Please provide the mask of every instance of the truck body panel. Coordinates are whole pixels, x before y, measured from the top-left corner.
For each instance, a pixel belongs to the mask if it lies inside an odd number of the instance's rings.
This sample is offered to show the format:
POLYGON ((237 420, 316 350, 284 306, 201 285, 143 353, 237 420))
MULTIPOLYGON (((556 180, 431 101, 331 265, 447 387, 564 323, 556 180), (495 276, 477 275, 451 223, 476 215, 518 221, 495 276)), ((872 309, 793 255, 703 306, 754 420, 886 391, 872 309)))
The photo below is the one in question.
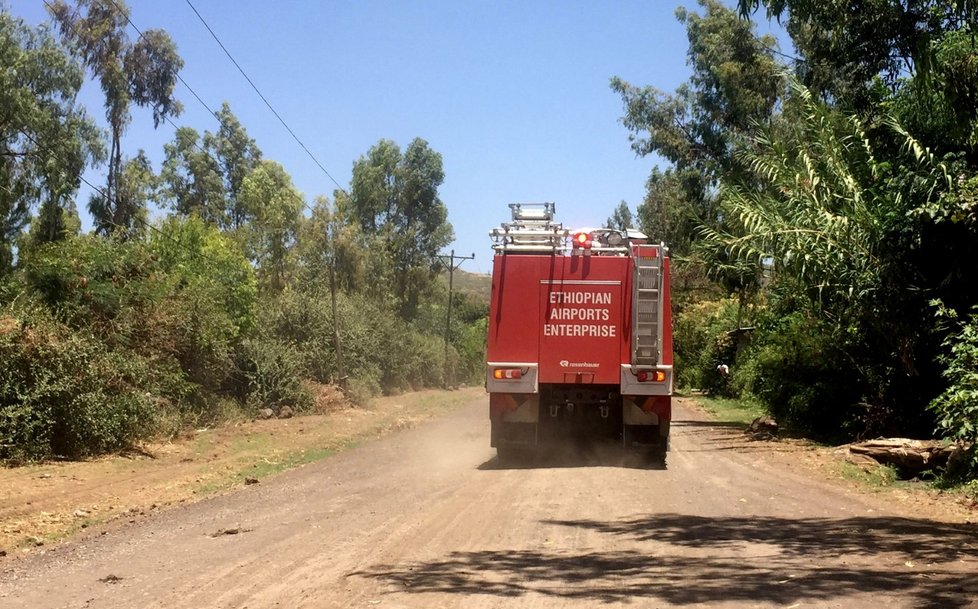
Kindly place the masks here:
POLYGON ((644 236, 634 230, 588 229, 572 232, 553 222, 553 204, 547 204, 541 213, 513 204, 513 221, 491 232, 495 241, 487 351, 486 386, 490 396, 492 443, 501 452, 509 446, 531 447, 593 436, 619 442, 626 447, 650 447, 663 457, 668 444, 673 370, 668 251, 664 245, 647 245, 644 236))

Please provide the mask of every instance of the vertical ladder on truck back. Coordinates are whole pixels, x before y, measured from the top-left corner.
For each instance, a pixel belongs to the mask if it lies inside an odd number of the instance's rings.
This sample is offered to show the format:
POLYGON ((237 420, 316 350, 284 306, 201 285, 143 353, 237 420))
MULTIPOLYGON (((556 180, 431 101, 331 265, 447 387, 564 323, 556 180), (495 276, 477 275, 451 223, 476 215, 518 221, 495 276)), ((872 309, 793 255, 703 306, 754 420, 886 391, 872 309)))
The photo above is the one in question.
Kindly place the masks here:
POLYGON ((638 245, 634 249, 633 288, 632 301, 633 305, 632 328, 632 352, 631 365, 636 366, 654 366, 658 364, 661 350, 660 324, 662 304, 660 295, 663 253, 662 246, 638 245))

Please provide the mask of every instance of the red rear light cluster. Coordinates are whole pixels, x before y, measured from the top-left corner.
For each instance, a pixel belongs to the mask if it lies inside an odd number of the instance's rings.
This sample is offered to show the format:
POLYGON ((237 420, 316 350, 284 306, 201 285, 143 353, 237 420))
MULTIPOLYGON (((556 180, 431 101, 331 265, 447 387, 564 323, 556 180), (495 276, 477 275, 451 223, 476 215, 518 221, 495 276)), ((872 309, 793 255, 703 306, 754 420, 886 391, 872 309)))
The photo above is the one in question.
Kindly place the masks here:
POLYGON ((659 370, 654 371, 646 371, 640 372, 636 375, 638 382, 665 382, 666 378, 666 372, 659 370))
POLYGON ((518 368, 496 368, 493 372, 494 379, 501 380, 516 380, 522 378, 522 371, 518 368))

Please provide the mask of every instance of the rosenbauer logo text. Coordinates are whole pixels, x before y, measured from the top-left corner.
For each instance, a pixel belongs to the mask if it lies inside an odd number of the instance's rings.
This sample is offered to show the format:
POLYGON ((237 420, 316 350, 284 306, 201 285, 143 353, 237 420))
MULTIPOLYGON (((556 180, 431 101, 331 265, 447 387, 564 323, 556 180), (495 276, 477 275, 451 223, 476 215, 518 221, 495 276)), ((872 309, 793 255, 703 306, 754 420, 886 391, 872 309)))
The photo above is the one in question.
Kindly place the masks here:
POLYGON ((561 367, 576 367, 595 368, 600 367, 600 363, 588 362, 570 362, 567 360, 561 360, 559 363, 561 367))
POLYGON ((612 292, 571 291, 551 291, 548 298, 550 307, 542 333, 547 337, 602 337, 613 338, 617 336, 617 326, 612 323, 599 323, 612 321, 611 316, 612 292))

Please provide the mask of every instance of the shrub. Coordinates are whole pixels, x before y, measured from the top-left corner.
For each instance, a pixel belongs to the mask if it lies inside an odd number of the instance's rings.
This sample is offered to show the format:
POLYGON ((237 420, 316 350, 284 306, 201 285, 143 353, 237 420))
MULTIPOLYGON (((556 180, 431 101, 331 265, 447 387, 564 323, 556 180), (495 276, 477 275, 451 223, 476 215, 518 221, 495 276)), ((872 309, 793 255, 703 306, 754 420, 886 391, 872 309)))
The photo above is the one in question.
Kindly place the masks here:
MULTIPOLYGON (((947 352, 939 359, 946 367, 943 375, 948 384, 946 390, 930 403, 929 408, 937 414, 939 431, 946 437, 972 445, 966 456, 967 462, 959 473, 967 477, 978 476, 978 307, 974 307, 970 315, 953 332, 949 333, 943 344, 947 352)), ((938 310, 941 317, 955 317, 952 312, 942 307, 938 310)))
POLYGON ((751 344, 732 371, 731 382, 733 389, 744 395, 751 394, 760 399, 775 418, 788 429, 822 439, 836 439, 849 435, 859 424, 859 411, 852 406, 862 401, 857 379, 851 368, 843 363, 849 361, 844 352, 844 345, 828 326, 801 312, 793 312, 781 318, 771 313, 757 325, 751 344))
POLYGON ((76 458, 122 448, 153 432, 156 406, 152 396, 141 389, 140 382, 148 373, 146 361, 129 353, 108 351, 103 343, 56 322, 41 309, 35 307, 26 310, 14 311, 8 308, 0 317, 0 359, 4 364, 0 369, 0 458, 13 460, 38 459, 56 456, 76 458))
POLYGON ((730 333, 737 328, 738 303, 736 298, 712 301, 703 301, 688 306, 675 317, 673 344, 678 386, 701 388, 713 394, 727 395, 727 379, 716 371, 720 364, 732 365, 736 347, 730 333))
POLYGON ((73 327, 90 329, 103 338, 124 344, 140 344, 147 333, 147 312, 164 297, 167 287, 156 262, 143 243, 135 241, 120 241, 89 236, 81 236, 46 244, 33 251, 24 262, 27 287, 40 297, 63 320, 73 327))
MULTIPOLYGON (((338 312, 345 370, 348 381, 359 381, 363 395, 381 390, 388 393, 439 386, 444 382, 444 346, 442 337, 423 333, 412 324, 401 319, 393 307, 360 295, 339 293, 338 298, 338 312)), ((291 345, 302 373, 309 378, 325 383, 338 381, 339 375, 334 344, 332 308, 328 292, 313 290, 308 292, 286 291, 269 298, 260 308, 260 325, 268 335, 291 345)), ((454 349, 450 349, 450 357, 457 359, 454 349)))
POLYGON ((297 411, 308 410, 312 404, 312 395, 304 383, 303 367, 299 356, 291 344, 267 335, 260 335, 243 341, 238 352, 238 371, 242 391, 249 407, 255 410, 268 407, 277 410, 287 406, 297 411))

